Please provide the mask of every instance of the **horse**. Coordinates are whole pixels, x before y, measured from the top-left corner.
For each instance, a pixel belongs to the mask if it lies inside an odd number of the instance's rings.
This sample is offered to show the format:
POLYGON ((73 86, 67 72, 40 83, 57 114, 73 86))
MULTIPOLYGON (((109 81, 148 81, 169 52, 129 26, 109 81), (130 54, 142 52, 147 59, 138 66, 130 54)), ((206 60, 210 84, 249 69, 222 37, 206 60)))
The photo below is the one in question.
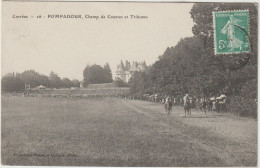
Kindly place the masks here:
POLYGON ((204 98, 203 98, 200 103, 201 103, 201 110, 203 114, 203 111, 206 116, 207 109, 208 107, 208 103, 206 99, 204 98))
POLYGON ((167 117, 169 117, 172 111, 172 103, 168 101, 168 102, 165 103, 165 109, 167 117))
POLYGON ((191 104, 188 100, 186 103, 185 101, 183 107, 184 105, 185 114, 185 118, 186 116, 186 112, 188 117, 189 116, 191 115, 191 104))
POLYGON ((213 101, 211 100, 209 100, 205 103, 207 103, 207 108, 209 112, 212 112, 213 105, 213 101))

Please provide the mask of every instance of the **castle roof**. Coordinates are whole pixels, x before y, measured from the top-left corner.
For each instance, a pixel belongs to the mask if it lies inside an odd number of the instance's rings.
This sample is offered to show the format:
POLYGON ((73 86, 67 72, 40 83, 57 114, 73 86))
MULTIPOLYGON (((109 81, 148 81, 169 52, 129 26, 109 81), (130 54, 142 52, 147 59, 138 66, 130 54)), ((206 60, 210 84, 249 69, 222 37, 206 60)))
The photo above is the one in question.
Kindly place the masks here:
POLYGON ((130 62, 126 60, 125 66, 125 70, 128 71, 129 71, 131 66, 130 62))
POLYGON ((142 71, 145 71, 147 68, 145 61, 143 61, 143 62, 139 64, 138 69, 142 71))
POLYGON ((116 72, 119 73, 123 73, 127 71, 133 72, 136 71, 145 71, 147 68, 145 61, 144 61, 140 63, 133 61, 131 65, 129 61, 126 61, 125 66, 124 64, 121 60, 120 64, 117 65, 117 68, 116 72))
POLYGON ((118 72, 125 71, 125 68, 123 63, 122 60, 118 66, 117 64, 117 70, 116 71, 118 72))
POLYGON ((138 69, 138 63, 133 61, 133 62, 129 70, 130 71, 137 71, 138 69))

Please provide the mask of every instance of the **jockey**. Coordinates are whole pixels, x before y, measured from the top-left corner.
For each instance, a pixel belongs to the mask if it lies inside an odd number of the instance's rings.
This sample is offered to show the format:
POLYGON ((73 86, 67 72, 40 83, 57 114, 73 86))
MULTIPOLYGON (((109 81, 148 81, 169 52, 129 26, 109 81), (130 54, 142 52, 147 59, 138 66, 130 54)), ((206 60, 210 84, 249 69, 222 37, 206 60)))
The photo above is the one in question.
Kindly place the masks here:
POLYGON ((167 97, 165 102, 166 103, 164 104, 169 103, 170 106, 172 106, 172 103, 170 97, 167 97))
POLYGON ((183 99, 185 105, 186 104, 190 102, 190 100, 189 96, 190 95, 186 94, 183 99))
POLYGON ((167 97, 165 103, 168 103, 170 101, 170 97, 167 97))

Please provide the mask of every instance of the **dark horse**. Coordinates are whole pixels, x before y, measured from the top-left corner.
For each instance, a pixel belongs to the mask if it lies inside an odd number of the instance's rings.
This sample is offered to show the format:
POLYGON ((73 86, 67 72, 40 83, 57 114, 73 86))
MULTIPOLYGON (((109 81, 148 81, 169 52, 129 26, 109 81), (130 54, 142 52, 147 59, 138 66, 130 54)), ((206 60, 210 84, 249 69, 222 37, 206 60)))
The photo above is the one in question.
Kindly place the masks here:
POLYGON ((186 116, 186 112, 188 117, 189 116, 191 115, 191 104, 188 100, 187 102, 184 102, 185 118, 186 116))
POLYGON ((172 103, 170 102, 166 102, 165 105, 165 109, 167 117, 169 117, 172 111, 172 103))

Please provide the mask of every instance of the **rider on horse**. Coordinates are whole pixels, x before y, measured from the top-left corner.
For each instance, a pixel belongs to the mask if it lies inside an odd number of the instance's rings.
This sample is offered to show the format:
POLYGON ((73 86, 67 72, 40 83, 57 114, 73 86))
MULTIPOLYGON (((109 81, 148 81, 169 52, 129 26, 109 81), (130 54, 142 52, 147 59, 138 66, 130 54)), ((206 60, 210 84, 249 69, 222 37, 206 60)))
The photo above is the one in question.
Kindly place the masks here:
POLYGON ((172 111, 172 105, 173 105, 171 101, 170 97, 167 97, 165 101, 165 105, 164 103, 165 109, 167 116, 171 116, 170 115, 172 111))
POLYGON ((165 103, 169 103, 170 106, 172 106, 172 103, 170 97, 167 97, 165 103))
POLYGON ((183 104, 185 112, 185 116, 186 118, 186 113, 187 113, 189 117, 191 114, 191 113, 190 98, 188 94, 186 94, 183 98, 184 104, 183 104))
POLYGON ((184 101, 184 105, 186 105, 190 103, 190 98, 188 94, 186 94, 183 99, 184 101))

